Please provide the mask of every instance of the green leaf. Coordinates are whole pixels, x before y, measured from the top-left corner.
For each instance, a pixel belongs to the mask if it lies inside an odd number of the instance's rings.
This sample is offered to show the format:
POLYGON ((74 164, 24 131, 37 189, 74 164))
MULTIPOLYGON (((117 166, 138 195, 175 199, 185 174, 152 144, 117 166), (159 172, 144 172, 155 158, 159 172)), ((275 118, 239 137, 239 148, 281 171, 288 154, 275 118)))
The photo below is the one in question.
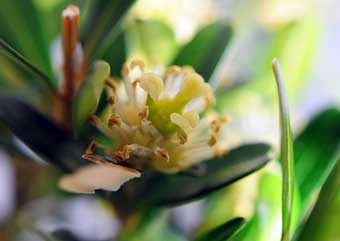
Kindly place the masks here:
POLYGON ((52 72, 51 69, 48 54, 48 45, 42 30, 41 22, 39 18, 37 10, 32 1, 8 0, 1 0, 0 17, 0 37, 10 43, 20 52, 34 63, 37 67, 45 72, 50 76, 52 72))
MULTIPOLYGON (((235 235, 231 240, 234 241, 258 241, 279 240, 281 233, 281 223, 279 220, 279 216, 281 209, 281 184, 282 182, 280 176, 276 174, 267 172, 263 174, 260 178, 258 188, 258 193, 255 205, 255 210, 253 215, 242 230, 235 235)), ((243 207, 238 206, 239 209, 243 207)))
POLYGON ((278 60, 274 58, 273 63, 273 71, 276 79, 277 89, 279 97, 280 117, 281 143, 280 158, 281 162, 282 174, 282 216, 282 235, 281 240, 285 241, 289 240, 291 234, 292 224, 292 213, 294 197, 294 163, 293 144, 293 140, 290 122, 288 107, 288 101, 285 90, 283 77, 278 60))
POLYGON ((154 20, 137 20, 130 24, 127 29, 125 34, 129 55, 135 58, 140 58, 150 63, 154 61, 158 61, 162 64, 167 65, 172 60, 177 49, 177 46, 174 33, 170 26, 160 21, 154 20))
POLYGON ((154 205, 161 206, 177 205, 183 203, 192 201, 201 198, 210 193, 231 184, 244 177, 256 171, 265 165, 270 160, 271 148, 268 144, 257 143, 244 145, 231 150, 221 158, 208 160, 201 164, 203 171, 200 176, 192 176, 181 174, 174 175, 160 174, 149 177, 147 172, 143 173, 144 178, 140 179, 136 179, 129 182, 117 193, 107 193, 106 198, 121 198, 117 202, 127 208, 137 208, 146 207, 154 205), (129 189, 129 195, 124 200, 124 189, 129 189), (138 203, 135 202, 130 200, 138 200, 138 203))
POLYGON ((337 240, 340 236, 339 222, 340 200, 340 150, 339 150, 334 168, 332 170, 320 192, 319 198, 311 214, 303 228, 299 236, 296 240, 301 241, 332 241, 337 240))
POLYGON ((190 65, 194 67, 196 71, 204 77, 206 81, 209 81, 219 61, 223 55, 231 39, 232 35, 232 29, 229 24, 224 22, 219 21, 209 25, 204 28, 193 38, 191 42, 184 46, 175 59, 173 63, 174 64, 182 66, 183 65, 190 65))
POLYGON ((0 39, 0 53, 2 54, 18 65, 22 67, 29 72, 34 75, 35 79, 41 80, 35 83, 41 88, 41 91, 52 92, 53 88, 51 84, 51 82, 48 76, 47 76, 31 63, 24 57, 12 48, 2 39, 0 39))
MULTIPOLYGON (((89 1, 89 5, 86 11, 85 21, 81 24, 81 41, 84 45, 85 54, 91 60, 98 51, 102 52, 109 47, 118 35, 121 30, 120 28, 122 20, 125 15, 132 5, 134 4, 135 0, 104 0, 100 1, 89 1)), ((97 56, 101 54, 99 53, 97 56)))
POLYGON ((230 238, 236 234, 242 227, 245 223, 245 219, 240 217, 233 219, 221 225, 209 232, 201 236, 196 239, 193 240, 195 241, 223 241, 230 240, 230 238))
POLYGON ((73 127, 78 131, 79 131, 87 119, 93 114, 94 114, 98 106, 102 91, 104 87, 105 81, 109 78, 110 74, 110 65, 104 61, 96 61, 93 65, 91 69, 89 74, 87 75, 86 79, 81 86, 73 102, 72 111, 72 119, 73 127))
POLYGON ((79 164, 85 162, 80 159, 82 151, 78 145, 72 141, 72 134, 58 127, 54 123, 18 98, 14 96, 8 96, 0 95, 0 120, 4 122, 5 124, 12 132, 16 136, 35 152, 48 161, 66 171, 75 169, 79 164))
MULTIPOLYGON (((302 214, 304 215, 308 214, 316 196, 319 192, 321 187, 329 174, 336 160, 335 156, 337 152, 338 145, 340 144, 340 110, 333 108, 335 109, 328 109, 314 117, 294 142, 294 152, 296 181, 301 197, 301 206, 303 207, 302 214)), ((302 220, 305 217, 301 217, 302 220)))

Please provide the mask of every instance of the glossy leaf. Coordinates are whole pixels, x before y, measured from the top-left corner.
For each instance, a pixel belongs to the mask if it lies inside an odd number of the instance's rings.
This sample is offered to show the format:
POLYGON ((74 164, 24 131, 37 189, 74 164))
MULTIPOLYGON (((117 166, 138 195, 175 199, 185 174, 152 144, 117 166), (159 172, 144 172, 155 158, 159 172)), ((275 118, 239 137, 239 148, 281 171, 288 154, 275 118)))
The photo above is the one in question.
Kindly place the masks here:
POLYGON ((51 71, 48 54, 48 45, 44 36, 39 15, 33 1, 7 0, 1 0, 0 17, 0 38, 4 39, 12 45, 40 69, 50 75, 51 71))
MULTIPOLYGON (((133 206, 130 208, 136 208, 153 205, 163 206, 176 205, 183 203, 192 201, 201 198, 210 193, 231 184, 244 177, 256 171, 265 165, 270 159, 271 151, 271 147, 266 144, 257 143, 259 144, 249 144, 241 146, 231 150, 221 158, 208 160, 202 163, 204 171, 200 176, 191 176, 182 174, 172 175, 161 174, 154 176, 148 177, 147 171, 143 173, 143 178, 134 180, 126 184, 117 194, 122 194, 125 187, 130 191, 129 196, 124 202, 120 198, 117 202, 122 205, 133 206), (138 200, 138 203, 134 202, 130 204, 128 200, 138 200)), ((107 195, 106 197, 115 199, 119 196, 112 193, 107 195)))
POLYGON ((328 109, 314 117, 302 132, 296 139, 294 143, 294 147, 295 153, 294 157, 295 161, 295 167, 296 179, 299 191, 301 195, 301 205, 303 208, 303 214, 309 213, 311 205, 328 175, 336 160, 335 157, 340 140, 340 113, 339 109, 328 109))
POLYGON ((85 53, 88 58, 92 59, 97 51, 101 48, 108 48, 118 35, 121 30, 120 27, 123 18, 132 5, 134 4, 135 0, 103 0, 101 1, 89 1, 89 5, 86 11, 85 20, 81 26, 81 41, 84 45, 85 53))
POLYGON ((109 78, 110 74, 110 65, 103 61, 97 61, 93 64, 92 68, 86 78, 86 79, 81 86, 73 102, 72 113, 72 120, 74 129, 79 130, 87 119, 93 114, 94 114, 98 106, 101 95, 104 87, 105 81, 109 78))
POLYGON ((169 64, 177 50, 177 46, 174 33, 170 26, 160 21, 152 20, 145 21, 137 20, 129 25, 125 34, 126 38, 128 54, 134 58, 143 59, 150 63, 155 62, 159 62, 165 65, 169 64))
POLYGON ((66 171, 71 170, 78 166, 81 162, 80 157, 82 153, 78 145, 73 142, 71 138, 71 134, 55 125, 54 123, 18 98, 13 96, 0 96, 0 120, 4 122, 16 137, 17 137, 36 153, 42 157, 66 171))
POLYGON ((236 232, 240 230, 241 228, 245 223, 245 219, 243 218, 238 217, 225 223, 221 225, 209 232, 201 236, 196 239, 193 240, 196 241, 225 241, 229 240, 234 236, 236 232))
POLYGON ((296 240, 301 241, 331 241, 339 239, 340 232, 338 224, 339 220, 340 202, 340 149, 337 156, 335 165, 322 188, 317 202, 311 214, 303 228, 299 236, 296 240))
POLYGON ((232 35, 232 30, 231 26, 227 23, 221 22, 216 22, 209 25, 204 28, 186 45, 183 48, 176 57, 173 63, 174 64, 182 66, 183 65, 190 65, 194 67, 196 71, 202 75, 207 81, 209 81, 219 61, 223 55, 231 39, 232 35))
POLYGON ((280 156, 282 173, 282 216, 282 234, 281 241, 288 241, 291 234, 292 220, 292 213, 294 197, 294 165, 293 142, 293 138, 290 124, 290 120, 288 106, 288 101, 285 90, 283 77, 278 60, 274 58, 273 63, 273 71, 275 76, 279 98, 280 120, 281 142, 280 156))

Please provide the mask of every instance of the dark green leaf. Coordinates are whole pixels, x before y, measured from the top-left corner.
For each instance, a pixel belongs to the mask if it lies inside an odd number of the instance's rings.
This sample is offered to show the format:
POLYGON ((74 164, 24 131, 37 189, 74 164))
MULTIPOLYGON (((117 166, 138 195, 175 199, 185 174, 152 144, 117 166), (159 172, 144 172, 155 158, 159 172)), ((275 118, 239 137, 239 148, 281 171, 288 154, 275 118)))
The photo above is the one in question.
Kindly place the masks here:
POLYGON ((301 204, 304 214, 309 213, 311 205, 314 199, 328 175, 336 160, 334 159, 340 140, 340 111, 337 109, 328 109, 313 118, 307 126, 294 142, 295 157, 294 155, 295 163, 295 169, 297 185, 301 195, 301 204))
POLYGON ((39 18, 37 10, 31 0, 27 1, 15 0, 1 0, 0 17, 0 37, 10 43, 20 52, 34 63, 37 67, 50 75, 51 71, 48 53, 48 45, 42 31, 41 22, 39 18))
POLYGON ((194 240, 195 241, 226 241, 230 239, 235 233, 241 229, 241 228, 245 223, 245 219, 243 218, 238 217, 223 224, 209 232, 201 236, 194 240))
POLYGON ((81 163, 81 151, 78 145, 73 142, 71 138, 71 134, 57 126, 47 118, 39 113, 30 106, 26 104, 16 97, 10 96, 0 96, 0 120, 6 124, 16 137, 17 137, 35 152, 56 165, 65 170, 72 170, 81 163))
POLYGON ((293 138, 291 129, 289 113, 288 106, 288 101, 284 85, 284 81, 283 77, 278 60, 274 58, 273 63, 273 69, 276 80, 278 96, 279 96, 280 121, 281 141, 281 146, 280 155, 282 174, 283 183, 282 190, 282 236, 281 241, 288 241, 291 234, 292 209, 294 197, 294 165, 293 142, 293 138))
MULTIPOLYGON (((133 200, 138 200, 138 203, 133 202, 133 207, 155 205, 175 205, 201 198, 210 193, 226 186, 254 172, 264 166, 270 159, 271 147, 266 144, 247 144, 231 150, 225 155, 219 159, 212 159, 202 163, 205 167, 205 172, 200 176, 190 176, 181 174, 175 175, 170 175, 160 174, 148 179, 147 173, 143 173, 144 179, 137 179, 128 183, 123 187, 128 189, 132 192, 128 199, 133 200)), ((129 205, 127 200, 123 205, 129 205)), ((113 198, 118 197, 113 194, 113 198)))
POLYGON ((73 102, 72 113, 72 117, 73 127, 78 131, 80 130, 84 123, 89 117, 91 115, 95 112, 98 106, 101 95, 104 87, 105 81, 110 75, 110 65, 104 61, 96 61, 93 65, 91 69, 89 74, 87 75, 86 80, 82 84, 73 102))
MULTIPOLYGON (((88 58, 92 59, 99 48, 107 49, 115 39, 118 35, 121 30, 120 28, 121 22, 123 18, 132 5, 134 4, 135 0, 103 0, 99 1, 89 1, 89 5, 86 13, 85 20, 81 26, 81 41, 84 45, 85 53, 88 58)), ((99 53, 99 55, 103 55, 103 53, 99 53)))
POLYGON ((129 55, 134 57, 141 58, 151 63, 156 61, 166 65, 172 60, 177 49, 177 46, 174 33, 170 26, 160 21, 152 20, 154 21, 147 21, 138 20, 129 25, 125 33, 126 37, 127 46, 129 53, 129 55))
POLYGON ((231 26, 227 23, 221 22, 220 21, 211 24, 202 29, 193 39, 193 40, 183 47, 175 59, 173 63, 180 66, 185 65, 190 65, 194 67, 196 71, 202 75, 207 81, 209 81, 219 61, 223 55, 231 39, 232 35, 232 30, 231 26))

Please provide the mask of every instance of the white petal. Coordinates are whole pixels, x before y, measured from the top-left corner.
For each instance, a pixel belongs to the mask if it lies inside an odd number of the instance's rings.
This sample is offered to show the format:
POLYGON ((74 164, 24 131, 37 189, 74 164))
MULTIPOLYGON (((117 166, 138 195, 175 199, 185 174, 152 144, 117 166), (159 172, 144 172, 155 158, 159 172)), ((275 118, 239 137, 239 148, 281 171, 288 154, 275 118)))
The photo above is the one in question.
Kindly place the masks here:
POLYGON ((77 193, 94 193, 96 189, 101 189, 111 191, 117 191, 121 186, 123 184, 131 179, 136 177, 140 177, 141 173, 137 170, 113 164, 105 165, 92 164, 83 167, 79 169, 73 174, 66 175, 60 180, 59 185, 64 190, 77 193))

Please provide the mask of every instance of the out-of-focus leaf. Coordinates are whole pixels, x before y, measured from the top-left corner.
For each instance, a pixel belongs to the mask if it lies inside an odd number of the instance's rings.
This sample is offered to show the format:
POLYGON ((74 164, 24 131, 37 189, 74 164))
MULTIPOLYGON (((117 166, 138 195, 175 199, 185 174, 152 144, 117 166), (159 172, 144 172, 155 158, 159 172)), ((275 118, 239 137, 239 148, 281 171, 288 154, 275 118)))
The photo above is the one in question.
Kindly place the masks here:
POLYGON ((211 24, 202 29, 193 39, 193 40, 183 47, 183 48, 176 57, 173 63, 174 64, 182 66, 183 65, 190 65, 194 67, 196 71, 204 77, 206 81, 209 81, 219 61, 223 55, 231 39, 232 35, 232 30, 231 26, 227 23, 219 21, 211 24))
POLYGON ((102 59, 106 61, 110 64, 111 70, 111 76, 115 76, 116 77, 121 75, 121 70, 123 65, 126 60, 127 55, 126 51, 126 47, 125 38, 123 32, 121 32, 117 37, 116 39, 108 49, 102 59))
POLYGON ((280 225, 281 197, 281 181, 279 176, 275 174, 270 173, 266 173, 260 178, 259 187, 259 191, 255 207, 255 212, 249 221, 246 223, 244 228, 234 236, 231 240, 234 241, 258 241, 279 240, 281 234, 280 231, 281 226, 280 225))
POLYGON ((311 205, 328 175, 336 160, 335 158, 340 141, 340 111, 337 109, 328 109, 313 118, 301 134, 297 138, 294 143, 295 161, 295 167, 296 179, 299 191, 301 195, 301 205, 303 208, 303 214, 309 213, 311 205))
POLYGON ((110 65, 104 61, 97 61, 93 64, 92 68, 86 78, 86 79, 81 86, 73 102, 72 113, 72 120, 74 129, 79 130, 87 119, 91 115, 95 112, 98 106, 102 91, 104 87, 105 81, 110 75, 110 65))
POLYGON ((296 240, 301 241, 333 241, 337 240, 340 236, 339 222, 340 202, 340 152, 338 152, 337 161, 320 192, 319 198, 311 214, 303 228, 299 236, 296 240))
POLYGON ((243 218, 238 217, 238 218, 233 219, 223 224, 209 232, 201 236, 196 239, 193 240, 196 241, 225 241, 229 240, 234 236, 236 232, 240 230, 241 228, 245 223, 245 219, 243 218))
MULTIPOLYGON (((129 200, 138 200, 138 203, 134 202, 132 208, 136 208, 144 206, 155 205, 163 206, 174 205, 192 201, 203 197, 207 194, 222 188, 254 172, 264 166, 270 159, 271 149, 270 145, 258 143, 259 144, 249 144, 241 146, 231 150, 221 158, 208 160, 203 163, 205 171, 201 176, 190 176, 181 174, 173 175, 159 174, 148 179, 145 172, 143 174, 145 178, 133 180, 125 185, 122 189, 127 189, 130 191, 127 200, 123 202, 119 200, 120 204, 129 205, 129 200)), ((116 198, 119 196, 112 193, 106 197, 116 198)), ((117 193, 116 194, 122 193, 122 190, 117 193)))
MULTIPOLYGON (((81 41, 84 45, 85 53, 88 58, 92 59, 95 53, 101 48, 105 49, 108 48, 118 35, 121 30, 120 28, 121 22, 123 18, 132 5, 134 4, 135 0, 104 0, 100 1, 89 1, 89 5, 86 11, 86 15, 83 22, 81 26, 81 41)), ((96 56, 100 55, 104 55, 102 51, 98 51, 101 52, 96 56)))
POLYGON ((12 45, 40 69, 49 75, 51 75, 51 69, 48 54, 48 46, 42 30, 41 23, 37 11, 32 1, 8 0, 1 0, 0 17, 0 38, 4 39, 12 45))
POLYGON ((277 59, 273 59, 273 71, 276 79, 277 89, 279 100, 280 117, 281 145, 280 151, 280 155, 282 174, 283 183, 282 190, 282 234, 281 241, 288 241, 291 234, 292 224, 292 212, 294 197, 294 165, 293 142, 293 138, 291 129, 289 113, 288 106, 288 100, 286 94, 283 77, 279 63, 277 59))
POLYGON ((177 50, 177 46, 174 33, 170 26, 160 21, 152 20, 143 21, 141 20, 136 20, 127 28, 126 35, 127 46, 130 57, 131 56, 134 58, 140 58, 150 63, 155 61, 165 65, 169 64, 177 50))
POLYGON ((82 162, 80 157, 82 153, 78 145, 73 142, 72 143, 71 134, 57 126, 44 116, 39 113, 30 106, 26 104, 18 98, 13 96, 0 96, 0 120, 4 122, 14 134, 17 137, 22 141, 36 153, 40 155, 45 159, 65 170, 72 170, 78 166, 82 162))
POLYGON ((130 227, 127 224, 124 228, 117 239, 119 241, 150 241, 154 240, 171 241, 187 241, 185 239, 174 232, 167 221, 167 214, 163 210, 156 208, 146 210, 146 214, 143 214, 142 217, 134 217, 135 221, 130 227))
POLYGON ((37 88, 41 87, 41 91, 51 92, 53 89, 50 79, 43 73, 25 58, 8 45, 3 39, 0 39, 0 53, 2 54, 18 65, 24 68, 28 71, 33 74, 36 80, 35 83, 37 84, 37 88))

